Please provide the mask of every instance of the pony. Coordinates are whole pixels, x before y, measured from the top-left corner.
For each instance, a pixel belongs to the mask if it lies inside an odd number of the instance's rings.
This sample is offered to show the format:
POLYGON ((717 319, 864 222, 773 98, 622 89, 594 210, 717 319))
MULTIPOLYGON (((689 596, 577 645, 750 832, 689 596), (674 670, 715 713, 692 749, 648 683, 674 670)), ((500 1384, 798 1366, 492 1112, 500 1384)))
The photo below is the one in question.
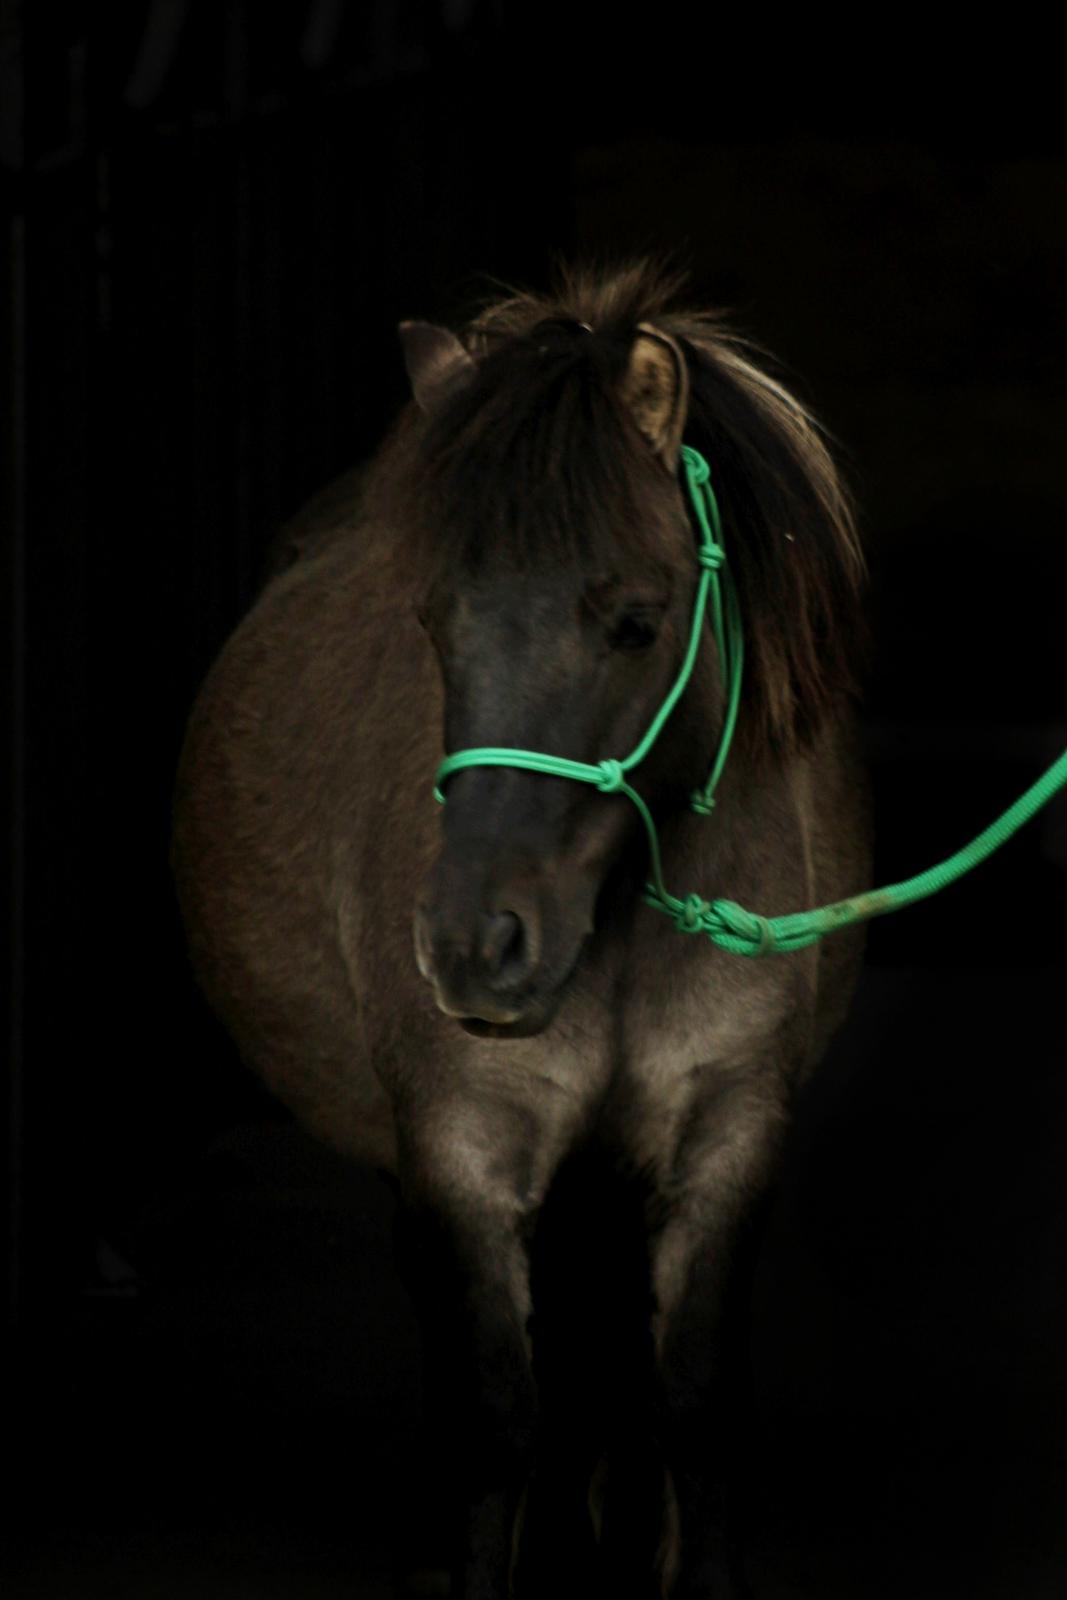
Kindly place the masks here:
POLYGON ((450 776, 443 809, 432 800, 432 778, 445 753, 496 744, 594 763, 633 747, 679 673, 701 567, 678 460, 686 443, 710 463, 744 638, 745 666, 735 737, 709 816, 688 806, 724 731, 726 680, 711 626, 702 628, 693 676, 632 782, 656 821, 666 882, 724 893, 768 916, 838 899, 869 883, 869 813, 856 731, 864 566, 850 501, 816 421, 718 311, 685 309, 682 281, 643 261, 608 272, 566 269, 550 294, 506 293, 457 333, 425 322, 400 325, 412 397, 374 460, 289 530, 288 551, 208 675, 191 714, 177 784, 172 860, 197 978, 249 1064, 310 1130, 391 1177, 398 1194, 397 1259, 415 1302, 449 1447, 451 1593, 459 1600, 579 1593, 713 1599, 747 1593, 730 1482, 744 1439, 744 1310, 760 1207, 774 1180, 794 1095, 846 1013, 862 950, 852 930, 805 950, 750 961, 678 932, 642 900, 649 844, 627 796, 510 765, 472 765, 450 776), (571 1240, 563 1295, 541 1291, 571 1240))

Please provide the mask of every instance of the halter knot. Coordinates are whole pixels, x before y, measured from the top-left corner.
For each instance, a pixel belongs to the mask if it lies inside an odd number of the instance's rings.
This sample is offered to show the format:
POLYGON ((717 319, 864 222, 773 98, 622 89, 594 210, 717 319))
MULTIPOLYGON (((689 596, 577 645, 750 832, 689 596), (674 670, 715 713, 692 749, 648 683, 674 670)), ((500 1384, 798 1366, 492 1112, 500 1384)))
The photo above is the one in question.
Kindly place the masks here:
POLYGON ((700 453, 688 446, 682 445, 681 452, 690 482, 697 486, 708 482, 710 477, 710 469, 707 462, 700 453))
POLYGON ((753 913, 733 902, 720 900, 715 902, 712 911, 728 932, 754 947, 746 953, 759 957, 774 952, 776 948, 775 934, 768 918, 753 913))
POLYGON ((618 760, 606 759, 598 763, 598 769, 601 775, 596 787, 601 793, 613 793, 618 791, 622 788, 625 776, 622 765, 618 760))
POLYGON ((717 571, 722 567, 725 561, 725 553, 719 545, 703 545, 697 553, 698 561, 701 567, 711 571, 717 571))
POLYGON ((704 917, 709 908, 708 903, 696 894, 689 894, 674 915, 675 925, 680 931, 694 933, 702 931, 704 917))

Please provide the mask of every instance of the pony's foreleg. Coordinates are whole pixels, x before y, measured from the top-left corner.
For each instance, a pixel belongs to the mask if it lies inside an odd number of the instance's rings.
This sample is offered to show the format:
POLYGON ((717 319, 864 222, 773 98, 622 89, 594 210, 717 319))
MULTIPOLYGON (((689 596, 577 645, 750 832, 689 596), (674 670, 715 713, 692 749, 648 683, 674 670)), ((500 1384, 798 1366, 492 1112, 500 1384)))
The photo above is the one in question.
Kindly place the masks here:
POLYGON ((765 1199, 785 1121, 784 1098, 776 1088, 777 1074, 745 1073, 726 1085, 709 1071, 707 1090, 695 1110, 663 1194, 667 1220, 651 1243, 661 1439, 673 1489, 673 1521, 665 1557, 665 1590, 676 1600, 735 1600, 748 1595, 739 1545, 734 1489, 743 1458, 751 1395, 748 1343, 751 1288, 765 1199))
POLYGON ((530 1307, 528 1242, 536 1207, 530 1192, 530 1153, 510 1148, 521 1136, 514 1116, 461 1106, 432 1126, 427 1121, 401 1141, 405 1210, 400 1229, 400 1265, 414 1299, 421 1326, 427 1375, 437 1393, 430 1398, 445 1429, 442 1493, 452 1499, 455 1528, 451 1558, 453 1600, 504 1600, 508 1593, 516 1514, 532 1463, 536 1414, 536 1388, 531 1367, 528 1330, 530 1307))

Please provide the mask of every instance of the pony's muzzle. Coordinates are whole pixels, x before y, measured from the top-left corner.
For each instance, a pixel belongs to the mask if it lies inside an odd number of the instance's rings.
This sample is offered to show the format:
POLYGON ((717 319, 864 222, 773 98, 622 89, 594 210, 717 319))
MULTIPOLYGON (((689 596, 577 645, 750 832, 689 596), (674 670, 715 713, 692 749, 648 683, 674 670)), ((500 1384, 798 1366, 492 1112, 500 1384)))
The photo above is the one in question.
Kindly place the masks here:
POLYGON ((529 944, 524 923, 516 913, 509 911, 482 913, 480 919, 479 959, 486 982, 491 989, 504 993, 521 985, 527 975, 529 944))
POLYGON ((415 944, 419 971, 434 987, 438 1007, 447 1015, 463 1019, 474 1018, 505 1026, 520 1020, 537 996, 541 940, 540 918, 535 895, 491 893, 487 884, 476 899, 462 877, 441 864, 431 875, 415 913, 415 944))

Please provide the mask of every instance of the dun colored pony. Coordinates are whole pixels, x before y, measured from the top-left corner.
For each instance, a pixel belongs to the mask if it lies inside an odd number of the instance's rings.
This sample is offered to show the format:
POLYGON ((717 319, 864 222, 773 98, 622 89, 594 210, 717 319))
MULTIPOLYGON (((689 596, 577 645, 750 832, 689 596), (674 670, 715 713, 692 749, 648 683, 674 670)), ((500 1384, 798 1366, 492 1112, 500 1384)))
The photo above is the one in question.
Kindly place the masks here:
POLYGON ((514 746, 590 762, 626 755, 645 731, 680 667, 700 568, 677 461, 684 440, 709 461, 745 628, 746 679, 737 735, 710 818, 687 806, 714 758, 724 710, 713 632, 706 627, 693 679, 634 782, 658 820, 666 884, 779 915, 868 887, 865 805, 850 723, 862 563, 846 500, 813 420, 713 314, 671 311, 679 287, 640 265, 609 276, 573 274, 553 299, 521 295, 493 305, 460 335, 417 322, 400 330, 415 399, 356 487, 298 523, 291 563, 274 576, 212 670, 192 715, 179 781, 174 862, 193 958, 204 988, 254 1069, 308 1126, 345 1153, 393 1173, 401 1196, 400 1256, 449 1409, 448 1486, 456 1496, 451 1592, 460 1600, 569 1595, 720 1597, 745 1594, 727 1488, 743 1385, 734 1368, 751 1224, 775 1170, 794 1091, 845 1013, 860 953, 852 933, 785 957, 746 961, 679 932, 641 900, 648 850, 635 809, 623 795, 512 767, 474 767, 453 775, 442 810, 430 790, 442 754, 474 746, 514 746))

